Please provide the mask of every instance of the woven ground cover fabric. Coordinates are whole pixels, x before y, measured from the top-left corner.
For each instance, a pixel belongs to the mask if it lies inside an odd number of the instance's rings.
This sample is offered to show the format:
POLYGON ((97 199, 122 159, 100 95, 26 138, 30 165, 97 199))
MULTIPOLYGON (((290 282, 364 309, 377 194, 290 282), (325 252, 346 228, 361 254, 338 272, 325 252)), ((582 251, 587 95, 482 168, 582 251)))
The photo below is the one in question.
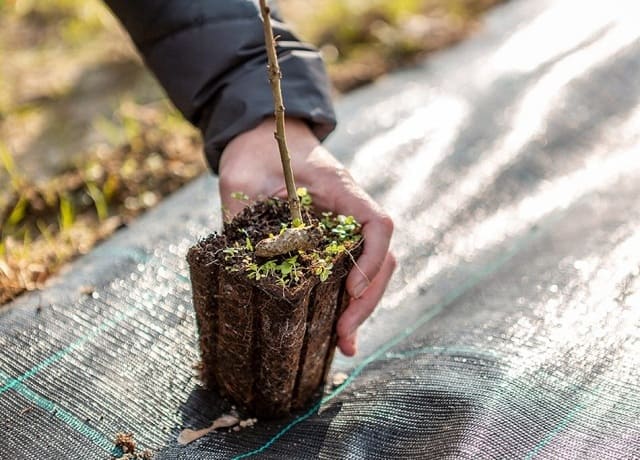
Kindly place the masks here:
POLYGON ((359 353, 354 359, 337 356, 332 370, 349 374, 343 385, 328 389, 313 407, 280 421, 263 421, 239 432, 215 432, 187 446, 177 446, 177 435, 185 427, 203 428, 230 408, 230 403, 199 387, 193 366, 198 360, 196 329, 185 255, 192 242, 220 226, 215 179, 206 176, 190 184, 128 228, 71 265, 47 290, 22 297, 0 311, 0 459, 109 459, 116 432, 133 432, 140 446, 153 449, 158 459, 288 458, 507 458, 640 458, 640 78, 640 36, 638 7, 630 0, 615 8, 598 2, 513 0, 491 12, 483 28, 470 41, 430 58, 424 65, 399 73, 343 99, 338 106, 342 125, 329 144, 397 222, 393 246, 400 263, 385 299, 361 331, 359 353))

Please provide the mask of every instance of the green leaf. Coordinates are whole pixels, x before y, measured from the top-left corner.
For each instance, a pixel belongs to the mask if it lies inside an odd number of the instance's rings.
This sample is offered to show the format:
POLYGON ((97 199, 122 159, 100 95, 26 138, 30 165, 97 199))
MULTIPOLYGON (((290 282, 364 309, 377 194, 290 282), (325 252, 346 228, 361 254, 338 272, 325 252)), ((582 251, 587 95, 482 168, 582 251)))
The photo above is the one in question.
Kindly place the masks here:
POLYGON ((231 198, 241 201, 247 201, 249 200, 249 196, 242 192, 232 192, 231 194, 231 198))
POLYGON ((62 195, 60 198, 60 211, 59 222, 61 230, 67 230, 72 226, 75 221, 75 212, 73 204, 69 197, 66 195, 62 195))
POLYGON ((12 186, 14 190, 19 191, 24 184, 24 179, 20 173, 14 161, 13 156, 8 149, 4 143, 0 142, 0 163, 4 170, 5 169, 9 176, 11 181, 12 186))
POLYGON ((284 261, 279 267, 279 271, 284 275, 288 275, 292 270, 292 265, 287 262, 289 261, 284 261))
POLYGON ((20 223, 24 218, 26 214, 26 210, 29 202, 25 197, 21 197, 18 202, 15 206, 10 214, 7 219, 7 224, 10 226, 14 226, 20 223))
POLYGON ((102 191, 95 183, 91 182, 87 182, 86 187, 89 195, 93 201, 99 221, 104 221, 108 216, 108 207, 107 202, 105 196, 102 191))
POLYGON ((306 187, 299 187, 296 192, 302 206, 305 207, 310 207, 312 204, 312 199, 306 187))

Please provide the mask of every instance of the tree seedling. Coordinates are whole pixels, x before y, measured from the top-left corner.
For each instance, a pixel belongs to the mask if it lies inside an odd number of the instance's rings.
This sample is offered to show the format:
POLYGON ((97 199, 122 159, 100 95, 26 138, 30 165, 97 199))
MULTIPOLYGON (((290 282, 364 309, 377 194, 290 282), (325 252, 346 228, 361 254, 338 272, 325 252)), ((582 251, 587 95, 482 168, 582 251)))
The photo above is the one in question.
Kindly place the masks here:
MULTIPOLYGON (((276 43, 271 25, 270 11, 265 0, 260 0, 260 9, 263 21, 265 43, 267 51, 269 81, 273 98, 276 127, 274 135, 278 145, 291 217, 290 222, 283 224, 279 232, 261 240, 254 245, 247 232, 243 255, 239 254, 241 244, 236 241, 234 248, 225 249, 225 260, 229 262, 234 259, 244 266, 248 276, 256 281, 272 277, 281 285, 288 286, 300 279, 299 273, 304 271, 303 266, 324 281, 328 279, 333 267, 333 261, 342 252, 354 246, 360 239, 359 232, 360 226, 353 217, 335 216, 330 213, 325 213, 321 221, 310 225, 305 225, 302 211, 310 211, 313 200, 305 187, 296 188, 285 131, 285 109, 282 95, 281 80, 282 76, 276 51, 276 43), (255 257, 270 260, 260 263, 255 257), (298 262, 296 253, 303 258, 298 262)), ((240 200, 247 199, 246 195, 235 192, 232 197, 240 200)), ((229 270, 239 271, 234 267, 229 270)))
POLYGON ((268 72, 275 108, 274 112, 276 123, 276 129, 274 134, 279 150, 285 181, 291 215, 291 226, 279 234, 259 242, 255 248, 256 254, 261 257, 270 257, 290 252, 296 250, 304 250, 314 248, 319 241, 316 231, 310 227, 305 227, 301 211, 301 204, 298 195, 292 168, 291 161, 286 139, 285 126, 285 108, 281 88, 281 74, 276 49, 276 43, 273 33, 270 16, 270 9, 267 5, 265 0, 260 0, 260 7, 263 20, 263 25, 268 61, 268 72))
MULTIPOLYGON (((202 357, 201 376, 206 385, 218 387, 221 393, 262 417, 280 417, 305 406, 321 384, 332 359, 337 339, 336 320, 346 306, 345 281, 361 249, 360 225, 351 216, 321 215, 313 208, 312 198, 305 188, 296 189, 284 131, 284 108, 280 86, 280 73, 266 0, 260 0, 269 65, 269 79, 274 98, 276 125, 275 133, 288 195, 288 202, 277 198, 263 200, 244 208, 242 212, 224 224, 223 234, 210 234, 191 248, 186 257, 189 263, 202 357)), ((236 199, 245 200, 246 195, 234 194, 236 199)))

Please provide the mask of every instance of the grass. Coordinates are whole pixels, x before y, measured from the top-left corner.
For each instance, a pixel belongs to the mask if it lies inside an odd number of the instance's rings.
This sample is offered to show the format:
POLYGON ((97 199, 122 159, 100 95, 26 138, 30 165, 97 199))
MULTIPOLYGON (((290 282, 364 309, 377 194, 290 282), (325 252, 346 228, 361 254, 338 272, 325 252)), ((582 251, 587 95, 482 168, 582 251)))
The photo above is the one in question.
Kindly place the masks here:
MULTIPOLYGON (((48 278, 74 257, 89 251, 93 246, 205 170, 199 136, 169 104, 154 81, 148 77, 124 31, 99 0, 0 0, 0 160, 0 306, 25 291, 40 289, 48 278)), ((460 41, 475 28, 481 13, 501 0, 400 0, 393 2, 378 0, 280 0, 283 13, 302 38, 320 47, 336 90, 343 93, 371 81, 396 68, 412 64, 427 53, 460 41)))
POLYGON ((2 224, 0 248, 0 305, 25 291, 41 288, 49 276, 74 257, 87 252, 97 243, 121 227, 205 170, 199 138, 194 130, 183 123, 174 112, 172 117, 160 111, 149 113, 148 108, 127 104, 121 110, 136 121, 136 128, 129 131, 125 142, 108 150, 100 149, 86 153, 81 162, 43 183, 34 183, 20 173, 6 147, 0 144, 0 158, 4 171, 9 177, 9 187, 2 191, 0 218, 2 224), (136 116, 136 111, 147 110, 144 116, 136 116))

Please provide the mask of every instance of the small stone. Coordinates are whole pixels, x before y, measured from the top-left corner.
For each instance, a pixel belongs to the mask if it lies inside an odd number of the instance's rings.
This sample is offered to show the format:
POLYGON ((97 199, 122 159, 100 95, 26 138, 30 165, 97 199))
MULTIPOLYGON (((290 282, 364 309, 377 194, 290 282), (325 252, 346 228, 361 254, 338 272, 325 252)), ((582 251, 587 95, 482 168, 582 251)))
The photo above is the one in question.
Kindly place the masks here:
POLYGON ((338 372, 333 375, 332 380, 332 385, 333 387, 337 387, 341 385, 347 380, 348 376, 346 373, 342 372, 338 372))
POLYGON ((242 420, 239 423, 239 427, 243 428, 252 427, 257 423, 257 418, 248 418, 250 419, 242 420))

